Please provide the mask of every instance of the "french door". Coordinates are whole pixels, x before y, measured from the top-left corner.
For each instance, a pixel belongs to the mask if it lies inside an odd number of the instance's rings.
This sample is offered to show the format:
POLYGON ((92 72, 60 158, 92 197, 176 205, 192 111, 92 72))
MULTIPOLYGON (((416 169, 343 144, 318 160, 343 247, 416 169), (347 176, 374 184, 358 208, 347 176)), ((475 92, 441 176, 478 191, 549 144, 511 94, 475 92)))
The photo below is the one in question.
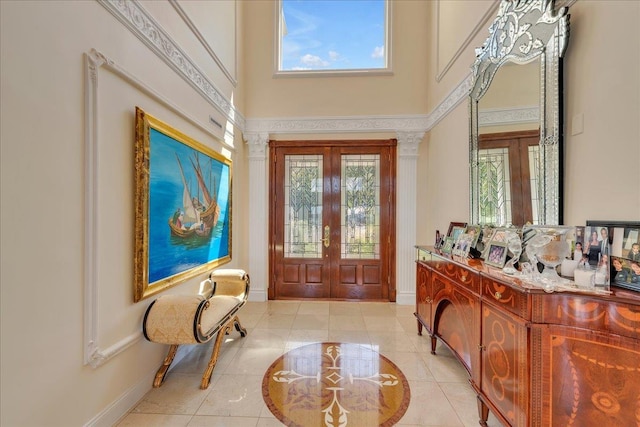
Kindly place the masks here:
POLYGON ((520 131, 486 134, 479 135, 479 174, 481 207, 480 218, 480 223, 506 224, 521 225, 528 223, 539 224, 539 187, 541 183, 539 179, 539 130, 520 131))
POLYGON ((271 141, 270 146, 270 275, 269 299, 342 299, 395 301, 395 168, 396 140, 377 141, 271 141))

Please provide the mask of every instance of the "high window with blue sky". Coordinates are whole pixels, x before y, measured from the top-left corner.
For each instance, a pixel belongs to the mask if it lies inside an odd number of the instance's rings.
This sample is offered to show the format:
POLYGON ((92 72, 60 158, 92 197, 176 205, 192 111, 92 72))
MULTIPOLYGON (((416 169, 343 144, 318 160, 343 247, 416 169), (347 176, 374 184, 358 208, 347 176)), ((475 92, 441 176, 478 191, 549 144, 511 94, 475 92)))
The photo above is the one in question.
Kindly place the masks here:
POLYGON ((279 5, 278 57, 277 72, 284 74, 347 72, 382 72, 390 70, 389 51, 389 13, 387 0, 280 0, 279 5))

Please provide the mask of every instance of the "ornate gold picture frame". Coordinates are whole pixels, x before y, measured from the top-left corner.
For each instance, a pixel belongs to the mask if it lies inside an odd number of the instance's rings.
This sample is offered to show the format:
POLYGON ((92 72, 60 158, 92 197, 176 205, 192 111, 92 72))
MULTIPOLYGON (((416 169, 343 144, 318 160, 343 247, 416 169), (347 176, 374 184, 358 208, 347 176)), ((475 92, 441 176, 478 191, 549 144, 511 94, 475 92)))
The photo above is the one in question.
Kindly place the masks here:
POLYGON ((136 302, 169 288, 231 260, 231 193, 232 161, 136 107, 135 166, 136 170, 134 298, 136 302))

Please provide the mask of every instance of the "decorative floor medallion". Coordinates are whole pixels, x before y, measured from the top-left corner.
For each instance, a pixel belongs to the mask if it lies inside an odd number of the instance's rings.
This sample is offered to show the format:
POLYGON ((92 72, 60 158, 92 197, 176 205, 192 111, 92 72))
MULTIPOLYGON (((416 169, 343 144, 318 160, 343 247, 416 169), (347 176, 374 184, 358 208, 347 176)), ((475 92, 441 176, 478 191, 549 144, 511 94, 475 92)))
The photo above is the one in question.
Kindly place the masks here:
POLYGON ((264 376, 262 384, 262 392, 265 402, 272 413, 287 426, 363 427, 382 426, 391 426, 398 422, 407 410, 410 400, 410 391, 407 379, 395 364, 375 351, 361 345, 341 343, 317 343, 300 347, 290 351, 279 358, 270 366, 264 376))

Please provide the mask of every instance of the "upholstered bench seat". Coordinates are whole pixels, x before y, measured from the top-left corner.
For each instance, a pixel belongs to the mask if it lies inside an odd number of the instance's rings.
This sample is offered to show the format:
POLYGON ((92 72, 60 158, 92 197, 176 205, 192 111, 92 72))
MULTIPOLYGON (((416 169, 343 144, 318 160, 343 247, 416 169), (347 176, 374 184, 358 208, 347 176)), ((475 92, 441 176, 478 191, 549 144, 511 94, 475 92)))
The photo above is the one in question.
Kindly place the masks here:
POLYGON ((223 338, 234 325, 242 337, 246 336, 246 330, 240 324, 237 313, 247 300, 249 291, 249 276, 243 269, 222 269, 212 272, 209 278, 201 283, 199 295, 165 295, 158 298, 147 308, 143 323, 144 338, 152 342, 171 345, 168 354, 155 376, 153 387, 159 387, 163 382, 169 367, 173 361, 179 345, 206 343, 217 333, 210 362, 202 377, 201 388, 205 389, 208 387, 213 369, 216 363, 223 338))

